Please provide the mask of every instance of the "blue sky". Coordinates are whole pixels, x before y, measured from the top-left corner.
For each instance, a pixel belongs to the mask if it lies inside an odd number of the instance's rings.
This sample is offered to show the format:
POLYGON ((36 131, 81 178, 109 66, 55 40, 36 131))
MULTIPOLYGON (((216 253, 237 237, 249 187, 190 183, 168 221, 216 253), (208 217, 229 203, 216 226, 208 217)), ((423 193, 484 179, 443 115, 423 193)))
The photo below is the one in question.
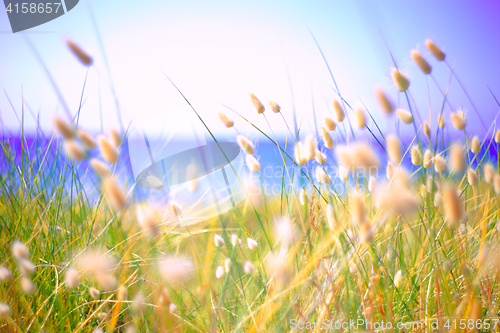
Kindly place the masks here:
MULTIPOLYGON (((37 49, 61 90, 73 113, 77 111, 86 71, 67 50, 62 41, 64 37, 71 37, 95 57, 95 64, 89 71, 81 117, 81 126, 98 131, 101 126, 99 110, 101 104, 104 130, 118 126, 115 106, 110 89, 111 81, 115 85, 125 123, 146 121, 150 123, 173 110, 172 122, 176 121, 175 110, 184 109, 185 103, 169 83, 162 72, 166 72, 193 104, 215 132, 227 133, 215 115, 223 110, 235 119, 238 130, 245 133, 251 130, 242 120, 223 107, 223 103, 235 109, 263 128, 268 128, 264 118, 258 116, 250 104, 247 92, 251 91, 263 100, 274 99, 281 105, 286 122, 292 125, 292 101, 290 91, 292 86, 298 121, 305 132, 314 131, 313 106, 319 118, 329 114, 334 93, 331 79, 308 29, 314 33, 329 62, 342 94, 351 105, 365 104, 384 130, 393 130, 393 123, 381 115, 373 97, 373 87, 380 84, 406 109, 406 103, 393 87, 389 77, 392 61, 382 37, 384 37, 400 68, 407 72, 411 81, 410 92, 423 120, 429 117, 429 97, 434 122, 443 99, 434 82, 426 79, 411 61, 409 51, 413 48, 420 49, 433 67, 433 75, 443 91, 450 77, 450 71, 445 64, 436 62, 422 46, 425 38, 433 38, 441 46, 486 123, 491 124, 499 110, 485 84, 500 98, 500 69, 498 65, 500 21, 497 17, 500 7, 496 1, 284 1, 155 1, 124 0, 91 1, 83 0, 72 11, 53 21, 23 33, 11 34, 6 12, 0 10, 0 82, 19 113, 22 94, 34 113, 39 113, 43 128, 51 129, 51 115, 62 110, 45 74, 27 44, 28 38, 37 49), (91 19, 90 8, 95 17, 110 65, 111 78, 108 74, 91 19)), ((452 77, 449 94, 453 109, 463 107, 469 111, 467 131, 477 134, 485 133, 457 81, 452 77)), ((20 125, 3 91, 0 95, 0 109, 3 121, 9 130, 15 131, 20 125)), ((276 133, 286 133, 286 127, 281 118, 269 111, 268 118, 276 133)), ((29 114, 25 117, 27 129, 35 129, 35 122, 29 114)), ((402 127, 401 133, 413 134, 413 127, 402 127)), ((179 119, 179 129, 187 126, 179 119)))

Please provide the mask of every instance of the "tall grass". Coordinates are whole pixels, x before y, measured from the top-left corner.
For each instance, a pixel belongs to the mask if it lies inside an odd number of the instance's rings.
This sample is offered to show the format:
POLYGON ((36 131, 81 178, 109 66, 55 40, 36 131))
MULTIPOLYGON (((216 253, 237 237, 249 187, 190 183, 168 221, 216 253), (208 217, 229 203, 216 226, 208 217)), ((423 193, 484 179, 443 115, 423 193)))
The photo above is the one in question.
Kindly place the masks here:
MULTIPOLYGON (((416 135, 409 144, 367 121, 368 110, 350 108, 337 88, 333 106, 338 124, 329 116, 322 128, 322 136, 295 134, 292 142, 282 146, 274 135, 252 124, 265 140, 277 147, 281 161, 259 160, 259 147, 243 136, 234 137, 246 155, 249 171, 256 173, 266 164, 293 165, 293 173, 282 174, 280 194, 250 191, 243 203, 199 224, 180 227, 183 218, 182 203, 171 202, 163 214, 134 197, 134 185, 117 176, 126 171, 126 133, 112 132, 112 137, 99 136, 97 140, 59 119, 55 123, 64 138, 37 131, 34 137, 22 134, 19 139, 5 139, 1 147, 0 256, 0 328, 1 332, 182 332, 274 332, 347 323, 351 320, 363 320, 356 330, 370 329, 373 323, 390 323, 394 331, 401 331, 397 323, 412 323, 404 331, 422 331, 422 325, 438 320, 442 329, 449 318, 497 319, 499 308, 498 200, 500 177, 495 157, 498 152, 493 125, 482 137, 471 139, 467 133, 467 121, 464 113, 444 113, 445 93, 442 108, 431 113, 440 124, 434 137, 418 123, 408 97, 411 92, 408 79, 396 69, 391 70, 397 89, 405 94, 408 105, 398 105, 397 115, 416 135), (366 144, 355 138, 350 119, 363 131, 368 130, 374 141, 366 144), (93 149, 97 141, 105 162, 89 155, 87 149, 93 149), (28 254, 12 247, 18 240, 27 246, 28 254), (464 140, 452 149, 449 133, 464 140), (380 145, 384 154, 376 156, 370 145, 380 145), (370 128, 371 124, 378 128, 380 138, 370 128), (338 175, 334 167, 342 165, 338 175)), ((238 125, 232 119, 250 122, 236 110, 231 114, 218 113, 228 130, 238 125)), ((249 94, 257 112, 278 122, 286 118, 270 113, 254 94, 249 94)), ((384 114, 392 114, 395 108, 385 92, 376 90, 384 114)), ((81 48, 71 45, 78 58, 91 59, 81 48)), ((272 101, 271 108, 276 113, 288 112, 272 101)), ((154 179, 156 190, 162 189, 162 180, 154 179)), ((441 55, 433 43, 430 52, 441 55)), ((428 62, 423 75, 431 72, 428 62)), ((422 55, 416 57, 422 68, 422 55)), ((207 128, 216 142, 218 137, 207 128)))

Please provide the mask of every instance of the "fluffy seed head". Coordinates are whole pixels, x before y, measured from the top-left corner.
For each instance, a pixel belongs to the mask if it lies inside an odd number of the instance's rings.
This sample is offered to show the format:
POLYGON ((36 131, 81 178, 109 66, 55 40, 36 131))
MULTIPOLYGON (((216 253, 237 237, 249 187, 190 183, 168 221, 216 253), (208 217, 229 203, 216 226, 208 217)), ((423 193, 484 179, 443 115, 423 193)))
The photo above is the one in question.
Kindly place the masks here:
POLYGON ((331 180, 327 173, 326 173, 322 167, 318 167, 317 169, 316 167, 316 173, 315 171, 316 178, 319 183, 328 184, 330 184, 331 180))
POLYGON ((450 261, 448 260, 444 260, 442 265, 443 269, 443 271, 447 272, 451 271, 452 267, 450 261))
POLYGON ((438 125, 440 128, 444 128, 445 124, 444 119, 441 114, 438 117, 438 125))
POLYGON ((169 308, 169 312, 171 313, 175 313, 177 310, 177 308, 176 304, 172 303, 170 303, 169 308))
POLYGON ((237 137, 237 141, 240 147, 248 154, 253 154, 254 152, 254 147, 251 141, 249 140, 245 137, 241 135, 238 135, 237 137))
POLYGON ((434 166, 435 170, 437 173, 441 173, 447 169, 447 166, 446 161, 442 156, 441 154, 437 154, 434 158, 434 166))
POLYGON ((401 92, 405 92, 408 88, 410 84, 409 79, 397 69, 395 68, 391 68, 391 76, 394 83, 397 89, 401 92))
POLYGON ((115 179, 110 177, 103 181, 103 185, 104 191, 110 202, 115 209, 119 209, 123 208, 126 204, 126 195, 122 188, 118 185, 115 179))
POLYGON ((467 172, 467 178, 469 185, 473 186, 477 184, 478 180, 477 174, 476 171, 471 168, 469 168, 467 172))
POLYGON ((403 278, 401 270, 398 270, 395 275, 394 278, 394 286, 395 284, 396 288, 400 288, 399 287, 402 281, 402 277, 403 278))
POLYGON ((494 190, 497 195, 500 195, 500 175, 496 174, 495 173, 493 180, 493 184, 494 190))
POLYGON ((234 246, 238 245, 236 244, 241 245, 242 242, 241 241, 236 234, 232 234, 231 237, 231 244, 234 246))
POLYGON ((249 248, 249 249, 254 250, 257 248, 258 244, 255 240, 251 238, 247 238, 247 244, 249 248))
POLYGON ((89 134, 82 130, 78 130, 77 133, 77 135, 80 139, 85 147, 85 148, 90 149, 91 149, 95 148, 96 144, 96 142, 89 134))
POLYGON ((349 271, 352 275, 356 275, 358 271, 357 266, 356 267, 355 263, 351 263, 351 265, 349 267, 349 271))
POLYGON ((375 193, 375 203, 378 208, 382 210, 391 212, 396 215, 406 215, 418 209, 419 205, 417 197, 409 190, 405 183, 395 179, 400 177, 394 176, 395 180, 390 185, 382 184, 375 193))
POLYGON ((273 101, 269 101, 269 104, 274 113, 279 113, 281 109, 281 108, 278 103, 277 103, 273 101))
POLYGON ((349 170, 345 167, 341 165, 338 169, 338 173, 339 177, 342 181, 347 181, 349 177, 349 170))
POLYGON ((455 113, 451 113, 451 120, 454 127, 458 130, 462 130, 465 128, 466 122, 465 116, 463 116, 463 112, 461 113, 457 112, 455 113))
POLYGON ((326 213, 328 224, 330 228, 333 232, 335 232, 339 231, 339 224, 335 216, 333 205, 330 203, 328 203, 326 209, 326 213))
POLYGON ((224 245, 225 244, 224 240, 221 236, 216 233, 214 236, 214 242, 216 247, 220 247, 224 245))
POLYGON ((465 168, 465 160, 464 149, 463 145, 457 142, 456 142, 451 145, 450 150, 450 165, 452 170, 455 171, 463 171, 465 168))
POLYGON ((85 157, 85 152, 83 148, 79 143, 72 139, 70 140, 66 140, 64 143, 64 149, 66 154, 72 159, 76 161, 80 161, 84 159, 85 157))
POLYGON ((298 164, 303 164, 307 163, 307 159, 304 144, 300 141, 296 143, 294 154, 295 159, 298 164))
POLYGON ((411 50, 410 53, 413 60, 421 70, 424 74, 430 74, 432 69, 430 65, 417 50, 411 50))
POLYGON ((112 143, 115 147, 119 147, 121 145, 122 141, 122 137, 116 129, 112 128, 110 131, 109 136, 112 143))
POLYGON ((216 269, 216 273, 215 274, 217 279, 221 279, 224 275, 225 271, 224 273, 224 268, 222 266, 218 266, 216 269))
POLYGON ((423 125, 423 131, 426 136, 430 139, 431 138, 431 134, 430 127, 427 122, 424 122, 423 125))
POLYGON ((440 192, 436 192, 434 198, 434 205, 437 207, 442 207, 443 203, 443 198, 440 192))
POLYGON ((305 139, 304 144, 304 154, 306 158, 308 161, 314 159, 315 157, 316 149, 317 151, 316 145, 314 139, 312 135, 308 135, 305 139))
POLYGON ((355 192, 351 194, 350 199, 350 209, 352 217, 353 222, 358 225, 361 225, 367 222, 367 216, 365 207, 362 195, 356 192, 355 192))
POLYGON ((15 259, 18 260, 29 260, 29 258, 30 254, 28 249, 25 244, 17 240, 13 242, 12 247, 12 253, 15 259))
POLYGON ((234 121, 228 118, 227 115, 222 112, 220 112, 219 111, 218 116, 224 125, 228 128, 229 128, 233 127, 234 123, 234 121))
POLYGON ((19 266, 22 273, 27 275, 31 275, 35 273, 36 269, 35 265, 29 260, 22 259, 18 261, 19 266))
POLYGON ((389 157, 392 162, 396 164, 399 164, 401 160, 401 156, 400 143, 398 139, 394 134, 391 134, 387 136, 387 148, 389 157))
POLYGON ((316 150, 315 156, 315 160, 320 164, 322 165, 326 163, 326 159, 327 159, 326 155, 321 152, 322 151, 316 150))
POLYGON ((12 273, 8 268, 1 266, 0 267, 0 282, 3 282, 8 281, 12 279, 12 273))
POLYGON ((379 160, 373 150, 368 145, 361 143, 358 143, 350 145, 340 145, 336 148, 335 153, 340 165, 350 168, 356 168, 363 167, 368 170, 372 167, 376 168, 380 166, 379 160))
POLYGON ((419 149, 418 150, 418 146, 413 146, 411 150, 411 160, 413 165, 417 166, 421 165, 422 161, 422 156, 419 149))
POLYGON ((374 91, 375 96, 378 101, 380 106, 384 112, 385 113, 389 115, 390 114, 394 111, 394 106, 392 101, 382 89, 378 87, 376 87, 374 91))
POLYGON ((23 292, 29 295, 31 295, 35 293, 36 289, 36 287, 32 280, 27 277, 23 276, 21 279, 20 283, 21 289, 23 292))
POLYGON ((58 132, 62 135, 64 139, 69 140, 73 138, 74 136, 74 128, 61 118, 58 116, 54 116, 53 121, 55 127, 58 132))
POLYGON ((100 295, 100 291, 97 289, 93 287, 90 287, 89 290, 89 295, 94 299, 98 299, 100 295))
POLYGON ((366 222, 361 225, 359 230, 360 232, 359 237, 360 235, 360 241, 364 243, 370 243, 374 236, 373 229, 371 222, 366 222))
POLYGON ((141 293, 137 293, 132 299, 131 308, 134 314, 139 314, 144 311, 146 304, 146 300, 143 294, 141 293))
POLYGON ((500 143, 500 130, 497 130, 496 134, 495 132, 495 141, 496 143, 500 143))
POLYGON ((331 131, 335 130, 336 126, 336 124, 334 120, 331 117, 327 116, 324 119, 325 125, 328 130, 331 131))
POLYGON ((264 105, 261 102, 254 94, 250 93, 249 94, 251 101, 254 106, 259 114, 260 114, 264 113, 265 109, 264 105))
POLYGON ((404 109, 398 108, 400 109, 396 109, 396 113, 399 118, 402 121, 407 124, 411 124, 413 122, 413 118, 411 113, 408 111, 404 109))
POLYGON ((478 154, 480 151, 480 142, 477 136, 474 136, 471 142, 471 152, 475 154, 478 154))
POLYGON ((425 42, 425 44, 427 48, 433 55, 438 61, 443 61, 445 58, 445 54, 432 40, 428 39, 426 39, 425 42))
POLYGON ((109 170, 105 164, 97 159, 94 158, 89 161, 90 165, 94 171, 97 175, 103 178, 107 178, 111 175, 109 170))
POLYGON ((487 163, 483 168, 483 173, 484 179, 486 183, 491 184, 493 181, 495 174, 495 172, 493 166, 489 163, 487 163))
POLYGON ((356 123, 359 128, 362 128, 366 126, 366 121, 364 113, 362 109, 360 108, 356 108, 354 111, 355 115, 356 123))
POLYGON ((368 183, 368 190, 372 193, 373 193, 376 187, 377 181, 375 177, 374 176, 370 176, 368 183))
POLYGON ((231 260, 230 258, 226 258, 225 261, 224 265, 225 269, 225 272, 228 273, 229 273, 231 266, 231 260))
POLYGON ((0 318, 4 318, 10 316, 11 312, 11 311, 10 307, 6 304, 2 303, 0 303, 0 318))
POLYGON ((392 181, 393 178, 395 173, 393 164, 390 162, 388 162, 386 168, 386 176, 389 181, 392 181))
POLYGON ((336 114, 337 120, 338 122, 342 122, 345 117, 345 114, 340 103, 337 99, 334 99, 333 102, 333 107, 336 114))
POLYGON ((88 66, 92 65, 93 61, 92 57, 86 52, 77 44, 73 41, 68 38, 65 38, 64 42, 71 51, 80 61, 83 65, 88 66))
POLYGON ((252 172, 256 172, 260 171, 261 167, 261 165, 259 161, 252 155, 247 154, 245 158, 246 159, 246 163, 248 167, 252 172))
POLYGON ((79 274, 77 270, 73 268, 71 268, 66 271, 65 278, 66 286, 67 284, 68 288, 76 288, 79 284, 79 274))
POLYGON ((246 261, 244 265, 244 272, 247 274, 252 274, 254 272, 255 268, 253 264, 249 261, 246 261))
POLYGON ((299 200, 301 205, 304 206, 307 202, 307 195, 304 189, 301 189, 299 192, 299 200))
POLYGON ((330 149, 334 147, 334 143, 332 138, 331 138, 330 134, 327 130, 326 128, 322 127, 322 135, 325 147, 329 148, 330 149))
POLYGON ((165 280, 170 283, 177 282, 181 282, 185 281, 189 277, 191 273, 195 266, 189 260, 168 256, 161 259, 160 264, 160 272, 165 280))
POLYGON ((423 163, 424 168, 428 169, 431 168, 432 164, 432 160, 431 151, 428 149, 427 149, 424 154, 423 163))
POLYGON ((107 162, 112 163, 116 163, 118 159, 118 154, 115 148, 111 143, 105 136, 101 135, 99 135, 97 139, 99 148, 102 155, 107 162))
POLYGON ((153 238, 157 236, 159 232, 158 223, 160 219, 156 212, 153 208, 146 204, 140 204, 136 206, 136 215, 138 223, 148 236, 153 238))
POLYGON ((463 204, 459 197, 457 193, 457 189, 450 185, 448 185, 444 188, 443 199, 443 205, 446 217, 449 225, 457 227, 463 215, 464 210, 463 208, 463 204))

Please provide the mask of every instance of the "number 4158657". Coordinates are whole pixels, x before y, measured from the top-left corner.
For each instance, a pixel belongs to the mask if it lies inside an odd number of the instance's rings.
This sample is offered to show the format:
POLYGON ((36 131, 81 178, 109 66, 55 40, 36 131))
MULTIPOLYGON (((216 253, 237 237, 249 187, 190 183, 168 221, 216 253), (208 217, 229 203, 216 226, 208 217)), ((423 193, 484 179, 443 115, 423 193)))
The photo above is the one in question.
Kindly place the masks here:
POLYGON ((480 319, 476 320, 472 319, 447 319, 444 325, 445 328, 454 330, 459 329, 466 330, 464 329, 473 330, 478 330, 485 329, 487 330, 491 328, 494 330, 496 329, 499 322, 499 318, 493 318, 491 319, 488 318, 484 319, 480 319))
POLYGON ((13 12, 16 13, 53 13, 51 12, 57 13, 60 8, 61 4, 60 2, 58 3, 20 3, 22 4, 17 3, 13 5, 10 2, 6 9, 9 14, 13 12))

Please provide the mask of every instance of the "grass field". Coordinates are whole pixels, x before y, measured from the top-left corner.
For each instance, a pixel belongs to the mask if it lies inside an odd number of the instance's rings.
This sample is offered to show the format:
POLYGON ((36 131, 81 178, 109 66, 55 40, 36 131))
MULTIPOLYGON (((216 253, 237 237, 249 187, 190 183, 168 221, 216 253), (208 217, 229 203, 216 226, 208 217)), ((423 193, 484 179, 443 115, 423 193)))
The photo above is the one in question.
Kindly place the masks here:
MULTIPOLYGON (((7 140, 1 145, 0 248, 0 332, 257 332, 320 331, 328 326, 333 330, 343 325, 346 331, 426 331, 433 322, 443 331, 471 331, 478 328, 488 331, 500 331, 497 326, 499 307, 498 199, 500 184, 497 160, 500 136, 493 124, 479 139, 467 136, 467 117, 476 117, 476 113, 444 112, 445 96, 440 110, 432 110, 432 118, 418 125, 410 104, 396 111, 392 99, 381 90, 375 93, 381 109, 397 127, 416 133, 411 143, 401 143, 395 134, 378 132, 376 124, 367 125, 368 110, 350 108, 348 102, 336 95, 331 118, 322 122, 321 137, 293 133, 294 141, 281 148, 281 158, 295 163, 292 187, 285 187, 279 195, 253 194, 235 208, 199 224, 181 228, 183 202, 170 202, 166 210, 144 204, 134 198, 133 184, 121 182, 111 174, 122 173, 121 146, 124 133, 113 133, 96 139, 75 131, 76 123, 55 118, 56 134, 38 132, 33 140, 7 140), (347 138, 354 127, 368 132, 371 140, 332 141, 332 133, 339 131, 347 138), (90 159, 87 150, 101 153, 84 175, 77 171, 80 161, 90 159), (96 198, 88 197, 83 184, 93 181, 99 190, 96 198), (339 194, 332 183, 341 181, 346 190, 339 194), (379 146, 387 155, 376 155, 372 146, 379 146), (430 133, 429 123, 440 123, 435 132, 430 133), (332 171, 336 165, 344 166, 335 175, 332 171)), ((256 172, 269 161, 260 160, 251 140, 234 136, 246 155, 249 171, 256 172)), ((408 100, 409 82, 403 73, 393 70, 392 77, 403 102, 408 100)), ((249 99, 259 113, 283 112, 275 102, 265 106, 252 94, 249 99)), ((436 45, 426 44, 435 66, 446 66, 436 45)), ((427 61, 412 52, 412 57, 424 74, 430 73, 427 61)), ((73 44, 69 45, 86 66, 91 64, 84 51, 73 44)), ((265 140, 277 143, 272 133, 256 128, 265 140)), ((232 113, 220 116, 227 127, 233 127, 232 113)), ((150 179, 153 186, 162 188, 162 180, 150 179)))

